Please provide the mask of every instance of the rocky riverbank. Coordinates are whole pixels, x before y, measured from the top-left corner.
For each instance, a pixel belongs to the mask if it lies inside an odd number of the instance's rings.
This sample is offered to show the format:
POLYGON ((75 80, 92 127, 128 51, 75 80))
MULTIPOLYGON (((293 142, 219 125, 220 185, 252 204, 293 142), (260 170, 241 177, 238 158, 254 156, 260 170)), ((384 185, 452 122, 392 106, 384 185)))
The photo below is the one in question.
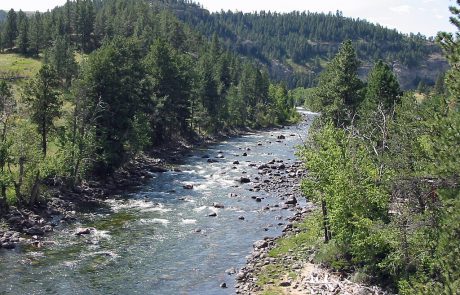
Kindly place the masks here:
MULTIPOLYGON (((287 219, 281 237, 267 237, 254 243, 252 252, 247 258, 247 265, 236 272, 236 294, 269 294, 370 294, 379 295, 388 294, 380 288, 352 282, 350 274, 336 273, 329 269, 324 268, 314 263, 314 258, 316 254, 316 250, 306 243, 302 246, 302 239, 301 235, 310 230, 300 224, 317 208, 311 203, 301 206, 298 200, 305 198, 300 190, 301 180, 305 173, 301 162, 286 163, 281 160, 273 160, 273 161, 257 166, 259 176, 255 178, 251 191, 265 191, 271 194, 276 194, 281 202, 271 207, 265 207, 264 210, 281 209, 293 211, 293 216, 287 219), (270 255, 271 251, 280 247, 287 239, 292 239, 292 249, 283 249, 285 253, 270 255)), ((284 220, 279 220, 279 225, 283 224, 284 220)))
POLYGON ((63 184, 56 183, 48 188, 46 192, 48 197, 43 197, 39 203, 33 206, 26 208, 21 208, 11 207, 8 214, 0 221, 0 248, 9 249, 13 249, 18 245, 38 247, 47 246, 46 235, 62 225, 68 224, 76 221, 78 212, 87 208, 102 206, 102 200, 118 194, 133 187, 141 185, 151 178, 151 173, 156 172, 163 172, 167 171, 167 163, 165 159, 153 158, 146 156, 140 156, 115 173, 115 175, 109 179, 102 181, 87 181, 71 189, 63 184))

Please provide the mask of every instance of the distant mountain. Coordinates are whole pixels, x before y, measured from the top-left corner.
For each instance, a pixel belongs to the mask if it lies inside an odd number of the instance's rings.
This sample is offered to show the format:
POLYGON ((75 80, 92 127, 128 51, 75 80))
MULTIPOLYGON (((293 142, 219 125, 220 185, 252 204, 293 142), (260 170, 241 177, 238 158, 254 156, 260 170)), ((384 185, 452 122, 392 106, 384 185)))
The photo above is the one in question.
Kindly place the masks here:
POLYGON ((440 49, 432 40, 420 35, 405 35, 361 19, 346 18, 340 12, 330 14, 303 12, 281 13, 266 12, 252 13, 232 12, 210 13, 199 5, 190 1, 178 0, 150 0, 151 4, 172 10, 178 18, 209 38, 216 33, 226 47, 244 56, 256 59, 269 67, 272 78, 286 81, 291 88, 297 86, 312 86, 315 82, 315 77, 323 69, 325 64, 337 51, 341 43, 350 38, 356 46, 359 58, 362 62, 361 75, 365 76, 376 59, 382 59, 393 66, 404 88, 415 88, 421 80, 428 84, 433 84, 439 74, 447 69, 447 62, 442 58, 440 49))
POLYGON ((6 20, 7 14, 7 12, 2 10, 0 10, 0 23, 6 20))

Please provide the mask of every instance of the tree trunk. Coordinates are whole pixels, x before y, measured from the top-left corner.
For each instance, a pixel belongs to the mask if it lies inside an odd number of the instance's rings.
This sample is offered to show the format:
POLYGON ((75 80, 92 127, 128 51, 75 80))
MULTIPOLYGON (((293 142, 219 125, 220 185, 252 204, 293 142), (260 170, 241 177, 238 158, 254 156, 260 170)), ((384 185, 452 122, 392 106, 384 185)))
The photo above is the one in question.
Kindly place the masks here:
MULTIPOLYGON (((46 131, 44 128, 42 131, 42 146, 43 156, 45 159, 47 152, 47 144, 46 140, 47 136, 46 131)), ((42 127, 45 128, 45 126, 42 127)))
POLYGON ((37 172, 35 179, 34 184, 32 188, 31 193, 29 204, 31 206, 36 204, 37 203, 40 191, 40 186, 39 173, 37 172))
POLYGON ((322 206, 323 221, 324 233, 325 243, 327 243, 329 242, 331 238, 331 234, 329 230, 328 216, 326 202, 325 200, 322 200, 321 204, 322 206))

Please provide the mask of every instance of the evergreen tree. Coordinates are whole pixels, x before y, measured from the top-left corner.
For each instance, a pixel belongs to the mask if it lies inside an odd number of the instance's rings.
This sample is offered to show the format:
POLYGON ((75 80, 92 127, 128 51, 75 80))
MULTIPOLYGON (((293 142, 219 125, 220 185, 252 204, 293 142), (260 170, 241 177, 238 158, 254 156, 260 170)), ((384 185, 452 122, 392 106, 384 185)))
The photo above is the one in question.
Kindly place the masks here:
POLYGON ((39 52, 43 45, 43 40, 44 36, 43 31, 43 26, 42 15, 38 12, 36 12, 33 17, 30 23, 29 38, 29 53, 35 56, 38 56, 39 52))
POLYGON ((46 157, 47 153, 47 148, 48 136, 54 127, 54 119, 60 115, 60 108, 62 103, 59 97, 59 93, 57 89, 59 82, 56 71, 51 66, 44 64, 36 76, 27 86, 24 93, 26 102, 29 104, 31 113, 32 122, 37 125, 37 129, 41 136, 41 142, 43 157, 46 157))
POLYGON ((321 74, 316 94, 319 98, 323 107, 324 117, 332 120, 336 126, 341 126, 349 124, 353 118, 357 108, 361 101, 361 95, 362 83, 358 77, 358 70, 359 62, 351 41, 345 41, 337 54, 328 65, 325 71, 321 74))
POLYGON ((3 36, 3 43, 5 48, 12 48, 18 35, 17 13, 16 15, 16 13, 12 8, 8 13, 3 36))
POLYGON ((93 33, 95 19, 93 3, 91 0, 77 0, 76 5, 76 31, 79 36, 80 46, 81 50, 86 53, 90 52, 93 48, 92 47, 92 38, 91 34, 93 33))
POLYGON ((155 110, 151 119, 152 126, 155 133, 152 139, 154 143, 158 144, 171 139, 171 135, 175 132, 184 133, 188 127, 187 123, 190 118, 189 103, 191 87, 190 80, 185 71, 188 71, 186 57, 178 53, 170 44, 163 40, 159 39, 154 42, 151 49, 144 62, 149 78, 152 96, 153 107, 155 110))
POLYGON ((58 36, 56 39, 54 44, 49 53, 49 58, 50 62, 56 71, 58 75, 64 82, 64 86, 69 87, 71 82, 72 78, 77 74, 78 66, 75 60, 74 48, 71 46, 70 41, 67 37, 63 36, 58 36))
POLYGON ((10 157, 9 152, 11 144, 8 139, 9 128, 11 130, 11 118, 14 111, 15 101, 13 97, 12 89, 3 79, 0 83, 0 194, 0 215, 5 214, 8 210, 7 193, 7 187, 11 184, 11 180, 8 173, 7 166, 9 158, 10 157))
POLYGON ((91 171, 100 177, 106 177, 126 161, 129 150, 129 143, 130 133, 133 129, 133 120, 142 102, 145 93, 143 83, 145 74, 141 62, 139 46, 134 40, 118 37, 106 43, 99 49, 91 54, 82 69, 82 79, 81 84, 84 89, 84 104, 91 110, 101 109, 95 119, 95 160, 91 171))
POLYGON ((16 40, 16 47, 18 47, 19 52, 23 54, 27 54, 28 53, 29 43, 29 22, 28 18, 24 12, 20 11, 19 10, 18 17, 18 36, 16 40))
POLYGON ((381 104, 384 110, 389 110, 394 107, 396 103, 398 103, 401 93, 399 84, 397 79, 395 75, 392 71, 390 67, 382 61, 380 59, 369 74, 368 78, 368 82, 365 100, 366 107, 375 108, 379 104, 381 104))

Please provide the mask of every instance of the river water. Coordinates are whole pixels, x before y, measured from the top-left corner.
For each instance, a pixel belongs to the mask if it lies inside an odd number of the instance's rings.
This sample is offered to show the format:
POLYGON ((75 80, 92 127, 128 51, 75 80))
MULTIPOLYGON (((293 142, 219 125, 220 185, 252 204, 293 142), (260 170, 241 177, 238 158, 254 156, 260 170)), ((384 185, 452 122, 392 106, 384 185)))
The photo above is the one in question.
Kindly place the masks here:
POLYGON ((57 244, 43 248, 20 248, 10 251, 0 249, 0 294, 202 294, 234 294, 235 276, 226 274, 226 269, 243 267, 254 242, 268 236, 280 235, 283 226, 278 226, 280 215, 284 218, 291 216, 293 212, 286 210, 260 210, 266 205, 280 203, 279 198, 266 193, 248 191, 252 184, 241 185, 234 179, 257 174, 257 168, 249 167, 250 163, 265 163, 273 159, 281 159, 287 162, 295 160, 295 146, 301 144, 315 114, 304 112, 309 120, 301 124, 274 131, 263 132, 231 139, 209 147, 204 150, 193 150, 177 168, 182 171, 154 174, 149 183, 121 197, 107 201, 105 207, 79 214, 80 223, 65 227, 57 231, 50 237, 57 244), (91 235, 77 237, 73 234, 78 227, 92 227, 96 229, 91 235), (207 154, 213 158, 220 152, 226 157, 217 163, 209 163, 202 157, 207 154), (260 204, 250 197, 255 195, 265 197, 260 204), (277 136, 283 134, 287 138, 281 142, 276 142, 277 136), (225 205, 223 209, 213 208, 213 202, 225 205), (182 187, 187 184, 194 185, 194 190, 187 190, 182 187), (219 287, 223 281, 228 285, 226 290, 219 287), (208 217, 213 212, 217 213, 217 217, 208 217), (241 165, 231 165, 237 159, 241 165), (231 193, 237 194, 237 197, 229 197, 231 193), (246 220, 238 220, 242 215, 246 220), (243 157, 245 151, 248 155, 243 157))

